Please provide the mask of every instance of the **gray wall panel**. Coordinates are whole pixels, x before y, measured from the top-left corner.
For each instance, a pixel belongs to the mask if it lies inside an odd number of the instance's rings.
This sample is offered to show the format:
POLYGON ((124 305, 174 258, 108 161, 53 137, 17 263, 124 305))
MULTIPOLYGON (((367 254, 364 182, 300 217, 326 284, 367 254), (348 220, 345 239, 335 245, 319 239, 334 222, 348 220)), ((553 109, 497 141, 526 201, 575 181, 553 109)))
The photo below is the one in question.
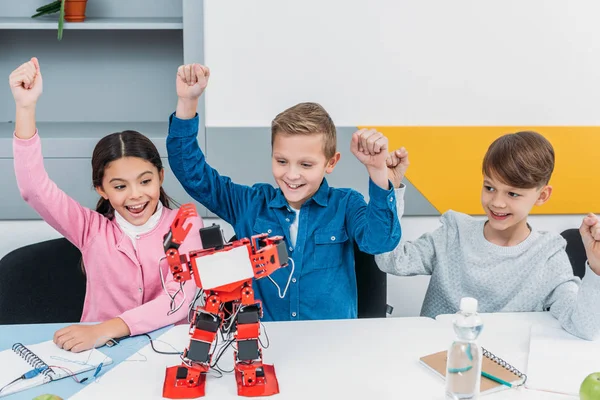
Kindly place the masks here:
MULTIPOLYGON (((89 122, 102 121, 163 122, 175 108, 177 98, 174 84, 177 68, 183 61, 182 31, 121 31, 101 30, 97 31, 75 30, 66 31, 62 42, 57 42, 55 32, 46 30, 3 30, 0 34, 0 76, 7 78, 12 70, 35 55, 39 58, 44 79, 44 92, 38 103, 37 121, 84 121, 89 122)), ((10 90, 6 87, 0 93, 0 121, 5 122, 14 120, 14 103, 10 90)))
MULTIPOLYGON (((97 123, 75 122, 71 123, 57 122, 41 122, 36 124, 42 139, 43 152, 44 158, 90 158, 97 142, 103 137, 109 134, 126 130, 134 130, 142 133, 152 140, 162 157, 167 157, 166 146, 166 139, 168 128, 167 114, 164 121, 155 123, 141 122, 111 122, 97 123)), ((0 158, 12 158, 12 144, 14 128, 14 123, 0 123, 0 158)))
MULTIPOLYGON (((95 191, 91 188, 91 168, 89 159, 54 159, 45 161, 46 168, 51 179, 53 179, 61 189, 85 206, 90 207, 94 207, 99 197, 95 191)), ((40 219, 39 215, 21 198, 16 182, 12 159, 0 159, 0 168, 4 173, 0 175, 0 187, 2 187, 0 194, 0 203, 2 206, 0 209, 0 219, 8 220, 21 219, 40 219)))

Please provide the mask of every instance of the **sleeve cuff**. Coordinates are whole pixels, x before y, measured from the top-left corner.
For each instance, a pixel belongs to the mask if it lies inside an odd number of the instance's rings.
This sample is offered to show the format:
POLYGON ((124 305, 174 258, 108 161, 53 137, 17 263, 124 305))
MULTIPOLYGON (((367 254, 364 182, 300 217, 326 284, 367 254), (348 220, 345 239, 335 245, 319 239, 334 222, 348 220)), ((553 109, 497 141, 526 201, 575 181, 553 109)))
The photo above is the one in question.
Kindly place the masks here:
POLYGON ((395 200, 396 198, 395 190, 392 184, 388 179, 390 189, 386 190, 381 188, 370 179, 369 180, 369 203, 378 206, 382 208, 389 208, 395 210, 396 206, 395 200))
POLYGON ((398 188, 395 188, 394 191, 396 198, 403 198, 405 193, 406 187, 404 184, 400 184, 402 185, 398 188))
POLYGON ((22 146, 30 146, 38 144, 40 140, 38 133, 38 132, 37 128, 35 133, 31 138, 27 139, 23 139, 16 136, 16 132, 13 133, 13 142, 15 145, 22 146))
POLYGON ((181 119, 175 116, 175 112, 173 112, 169 119, 169 136, 176 137, 182 137, 197 136, 198 132, 199 121, 199 117, 197 112, 193 119, 181 119))

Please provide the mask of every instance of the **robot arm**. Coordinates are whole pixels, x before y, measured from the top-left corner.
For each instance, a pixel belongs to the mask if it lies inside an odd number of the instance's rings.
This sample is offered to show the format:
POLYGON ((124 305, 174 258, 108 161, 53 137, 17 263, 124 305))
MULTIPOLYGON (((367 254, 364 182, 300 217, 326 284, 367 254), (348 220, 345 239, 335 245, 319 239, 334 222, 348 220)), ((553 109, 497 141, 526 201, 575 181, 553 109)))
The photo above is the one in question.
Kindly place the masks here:
POLYGON ((252 236, 251 243, 252 243, 251 262, 254 268, 254 275, 255 279, 260 279, 269 276, 276 270, 282 267, 286 267, 289 260, 285 241, 284 241, 282 236, 267 237, 267 234, 252 236))
POLYGON ((192 227, 191 223, 184 226, 187 219, 198 216, 195 206, 192 204, 183 204, 180 208, 176 216, 171 225, 169 232, 163 238, 163 245, 166 257, 172 274, 175 280, 181 283, 191 279, 191 275, 192 271, 189 267, 188 260, 186 255, 180 255, 179 248, 187 236, 192 227))

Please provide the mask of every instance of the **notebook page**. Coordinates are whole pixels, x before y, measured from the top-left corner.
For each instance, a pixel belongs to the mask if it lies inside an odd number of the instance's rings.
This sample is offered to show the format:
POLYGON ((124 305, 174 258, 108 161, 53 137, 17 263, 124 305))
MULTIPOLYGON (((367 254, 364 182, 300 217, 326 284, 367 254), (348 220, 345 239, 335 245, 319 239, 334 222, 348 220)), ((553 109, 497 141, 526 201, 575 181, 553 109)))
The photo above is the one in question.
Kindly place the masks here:
POLYGON ((593 355, 600 355, 600 341, 589 341, 578 338, 568 333, 562 329, 545 327, 540 325, 533 325, 531 329, 529 358, 528 359, 528 378, 526 384, 527 388, 567 394, 578 396, 580 386, 585 377, 591 373, 600 370, 600 358, 593 355))
MULTIPOLYGON (((51 370, 54 370, 53 379, 60 379, 70 375, 80 373, 94 369, 101 363, 105 365, 112 363, 112 359, 95 349, 79 353, 74 353, 58 348, 52 340, 40 343, 26 346, 29 350, 50 366, 57 366, 51 370), (57 367, 62 367, 68 369, 68 371, 57 367)), ((10 348, 4 351, 0 352, 0 387, 1 387, 34 368, 10 348)), ((16 382, 0 392, 1 397, 49 382, 51 377, 39 374, 37 377, 16 382)))
MULTIPOLYGON (((106 356, 98 350, 94 349, 78 353, 74 353, 61 349, 52 341, 48 341, 32 345, 26 346, 49 366, 54 366, 66 368, 76 374, 96 368, 101 362, 105 365, 112 363, 112 359, 106 356)), ((63 377, 69 375, 68 371, 58 368, 52 368, 58 377, 63 377)))

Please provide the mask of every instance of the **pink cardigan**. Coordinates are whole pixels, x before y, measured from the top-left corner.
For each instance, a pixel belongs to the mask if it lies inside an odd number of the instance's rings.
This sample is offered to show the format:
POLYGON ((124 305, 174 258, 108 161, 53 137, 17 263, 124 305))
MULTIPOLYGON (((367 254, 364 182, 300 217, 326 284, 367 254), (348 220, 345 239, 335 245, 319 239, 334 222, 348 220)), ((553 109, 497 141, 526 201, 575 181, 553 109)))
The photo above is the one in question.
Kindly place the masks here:
MULTIPOLYGON (((44 220, 81 250, 86 273, 87 287, 81 322, 100 322, 119 316, 128 326, 132 335, 145 333, 170 324, 187 321, 188 306, 197 289, 192 280, 185 283, 186 302, 179 311, 169 316, 170 299, 163 291, 159 274, 159 262, 164 255, 163 244, 163 235, 167 233, 177 211, 164 208, 159 224, 150 232, 140 236, 137 240, 138 252, 130 239, 122 232, 117 223, 90 209, 84 207, 66 194, 49 178, 43 164, 40 138, 37 134, 30 139, 24 140, 15 137, 13 141, 14 163, 17 182, 23 199, 40 214, 44 220)), ((181 255, 201 247, 198 229, 204 225, 200 217, 192 221, 193 227, 180 250, 181 255)), ((161 260, 160 270, 165 277, 166 287, 172 295, 180 285, 174 281, 166 261, 161 260)), ((181 293, 176 299, 178 305, 182 299, 181 293)))

